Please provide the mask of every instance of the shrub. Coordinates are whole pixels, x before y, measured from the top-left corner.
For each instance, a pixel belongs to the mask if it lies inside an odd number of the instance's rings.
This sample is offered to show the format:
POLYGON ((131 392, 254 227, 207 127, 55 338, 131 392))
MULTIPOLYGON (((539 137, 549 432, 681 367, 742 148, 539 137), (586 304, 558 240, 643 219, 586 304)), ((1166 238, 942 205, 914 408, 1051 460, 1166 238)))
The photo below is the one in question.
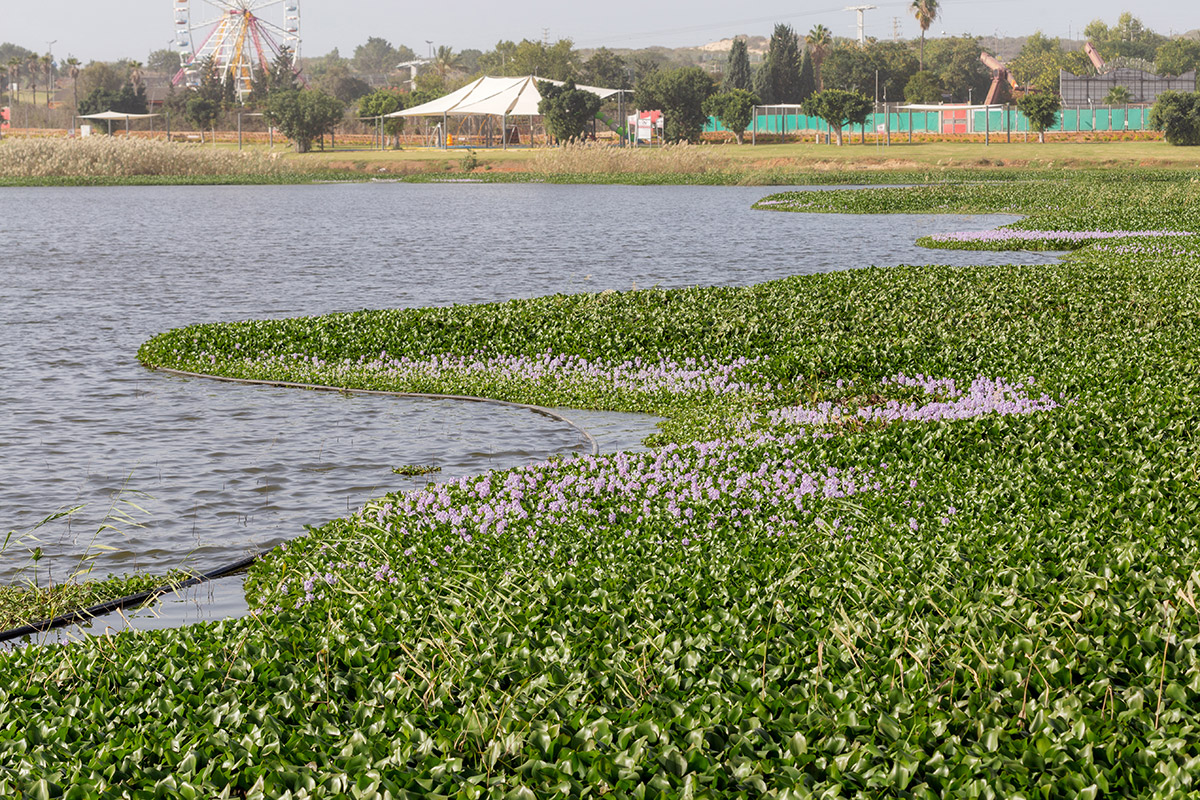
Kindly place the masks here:
POLYGON ((1163 130, 1166 141, 1172 145, 1191 146, 1200 145, 1200 93, 1186 93, 1170 91, 1161 94, 1151 110, 1150 121, 1153 128, 1163 130))

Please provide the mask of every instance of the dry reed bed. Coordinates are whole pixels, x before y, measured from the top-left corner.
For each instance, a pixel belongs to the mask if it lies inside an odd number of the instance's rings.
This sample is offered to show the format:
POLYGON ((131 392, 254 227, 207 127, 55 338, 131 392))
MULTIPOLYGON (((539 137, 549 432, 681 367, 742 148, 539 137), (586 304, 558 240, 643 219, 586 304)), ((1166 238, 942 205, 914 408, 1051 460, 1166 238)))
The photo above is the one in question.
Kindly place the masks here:
POLYGON ((0 143, 0 178, 25 179, 64 177, 121 177, 144 176, 266 175, 281 172, 283 168, 272 158, 256 153, 234 152, 186 144, 98 136, 78 139, 8 139, 0 143))
POLYGON ((531 171, 543 175, 632 173, 645 174, 692 174, 724 171, 730 167, 729 159, 721 155, 712 148, 686 144, 678 144, 646 148, 620 148, 594 143, 570 144, 538 153, 531 163, 531 171))

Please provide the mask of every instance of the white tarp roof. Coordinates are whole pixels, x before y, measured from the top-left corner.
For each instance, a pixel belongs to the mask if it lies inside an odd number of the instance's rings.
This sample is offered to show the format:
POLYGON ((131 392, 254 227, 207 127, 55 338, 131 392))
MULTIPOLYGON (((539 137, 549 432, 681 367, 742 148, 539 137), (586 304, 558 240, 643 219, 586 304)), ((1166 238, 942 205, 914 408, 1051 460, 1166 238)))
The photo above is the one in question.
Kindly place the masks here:
MULTIPOLYGON (((484 76, 449 94, 424 104, 394 112, 385 116, 394 117, 460 115, 537 115, 541 96, 537 89, 537 81, 544 80, 534 76, 516 77, 498 77, 484 76)), ((577 89, 591 92, 604 99, 622 90, 577 85, 577 89)), ((562 81, 549 81, 562 86, 562 81)))
POLYGON ((109 110, 109 111, 86 115, 79 115, 79 118, 101 120, 119 120, 142 119, 160 116, 157 114, 128 114, 109 110))

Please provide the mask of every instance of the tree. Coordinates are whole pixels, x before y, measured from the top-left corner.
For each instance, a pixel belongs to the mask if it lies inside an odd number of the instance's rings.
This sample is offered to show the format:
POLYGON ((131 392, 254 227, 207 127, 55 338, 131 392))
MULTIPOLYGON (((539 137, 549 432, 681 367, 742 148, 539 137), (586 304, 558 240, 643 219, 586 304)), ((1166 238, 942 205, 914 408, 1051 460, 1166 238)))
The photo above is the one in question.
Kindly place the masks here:
POLYGON ((46 80, 45 82, 47 93, 46 104, 49 109, 51 103, 51 98, 53 86, 53 77, 54 63, 51 55, 48 53, 41 57, 41 68, 46 80))
POLYGON ((358 113, 360 117, 371 118, 382 117, 384 135, 394 137, 393 147, 399 147, 398 137, 404 126, 404 117, 388 118, 384 116, 409 106, 407 100, 411 96, 392 88, 384 88, 358 98, 358 113))
POLYGON ((277 92, 268 99, 265 113, 269 122, 280 129, 294 144, 297 153, 304 153, 311 150, 312 142, 332 129, 343 118, 344 106, 336 98, 315 90, 302 89, 277 92))
POLYGON ((944 93, 950 94, 950 102, 967 102, 972 99, 984 100, 993 76, 980 59, 982 49, 978 38, 963 36, 940 39, 930 43, 926 68, 938 75, 944 93))
POLYGON ((1200 145, 1200 93, 1188 93, 1173 91, 1168 91, 1160 94, 1151 110, 1150 119, 1153 128, 1164 131, 1165 138, 1168 143, 1179 146, 1193 146, 1200 145))
POLYGON ((904 98, 907 103, 924 104, 940 103, 942 99, 942 89, 941 84, 936 75, 927 69, 915 73, 904 87, 904 98))
POLYGON ((874 95, 875 66, 868 49, 852 41, 842 40, 826 54, 822 71, 823 87, 857 92, 874 95))
POLYGON ((655 72, 640 82, 635 93, 635 104, 642 109, 657 109, 662 111, 665 117, 665 139, 673 142, 698 140, 707 118, 703 110, 703 103, 715 90, 713 81, 705 71, 698 67, 683 67, 672 70, 655 72))
POLYGON ((180 55, 174 50, 163 48, 149 53, 146 64, 146 69, 153 73, 173 76, 181 67, 180 55))
POLYGON ((112 63, 92 61, 81 69, 77 79, 80 93, 85 96, 98 89, 115 92, 120 90, 125 81, 125 74, 112 63))
POLYGON ((355 76, 350 75, 339 76, 327 84, 327 93, 346 104, 354 103, 360 98, 372 92, 372 87, 365 81, 355 76))
POLYGON ((472 48, 468 48, 460 51, 458 55, 460 71, 468 75, 476 74, 479 70, 479 60, 482 55, 482 51, 472 48))
POLYGON ((141 62, 135 61, 129 62, 129 81, 136 91, 141 89, 143 81, 143 66, 141 62))
POLYGON ((79 60, 73 56, 69 56, 64 63, 68 70, 68 74, 72 81, 73 97, 73 107, 78 115, 79 102, 78 97, 78 78, 81 72, 79 60))
POLYGON ((78 113, 83 115, 99 113, 107 110, 128 114, 142 114, 147 112, 146 96, 144 87, 136 89, 129 83, 125 83, 118 91, 113 92, 102 89, 95 89, 78 104, 78 113))
POLYGON ((1177 76, 1194 69, 1200 68, 1200 41, 1180 38, 1171 40, 1161 45, 1156 52, 1154 60, 1157 74, 1177 76))
POLYGON ((1026 94, 1017 101, 1018 108, 1028 119, 1030 127, 1038 133, 1039 142, 1045 142, 1045 131, 1054 124, 1061 106, 1061 98, 1056 92, 1038 91, 1026 94))
POLYGON ((583 64, 580 71, 580 79, 584 84, 598 87, 628 89, 630 85, 628 68, 624 59, 607 48, 601 47, 596 50, 583 64))
POLYGON ((912 75, 918 71, 918 60, 905 43, 895 42, 873 42, 861 47, 857 43, 844 41, 833 48, 826 58, 823 73, 825 87, 859 92, 875 98, 877 94, 894 99, 903 96, 904 89, 912 75))
MULTIPOLYGON (((260 106, 275 92, 299 89, 298 73, 294 63, 292 51, 284 45, 266 69, 256 69, 252 75, 250 96, 248 101, 251 105, 260 106)), ((336 56, 336 49, 332 61, 323 61, 320 76, 314 79, 314 83, 330 90, 337 85, 338 80, 351 78, 347 61, 336 56)), ((343 89, 343 93, 352 93, 366 83, 355 78, 357 83, 343 89)), ((369 92, 371 87, 367 86, 363 93, 369 92)))
POLYGON ((747 46, 745 40, 740 38, 735 38, 733 42, 728 56, 722 84, 723 91, 728 92, 735 89, 744 90, 751 89, 753 82, 753 75, 749 60, 747 46))
POLYGON ((734 133, 738 145, 743 144, 743 134, 752 120, 754 108, 758 103, 758 98, 750 92, 743 89, 732 89, 722 93, 712 95, 705 100, 702 107, 706 114, 716 117, 726 129, 734 133))
POLYGON ((635 89, 643 81, 663 69, 663 59, 651 53, 639 53, 632 56, 629 63, 633 73, 633 79, 635 89))
MULTIPOLYGON (((199 93, 195 93, 187 101, 185 107, 185 117, 194 124, 200 132, 201 142, 203 144, 203 133, 205 129, 214 129, 221 108, 219 101, 199 93)), ((214 131, 214 143, 215 141, 215 129, 214 131)))
POLYGON ((385 39, 380 37, 369 37, 365 43, 357 46, 354 51, 352 62, 353 67, 357 72, 368 75, 386 75, 394 71, 398 64, 411 58, 405 58, 385 39))
POLYGON ((810 49, 806 47, 803 51, 798 85, 799 91, 800 102, 810 96, 817 91, 815 69, 814 63, 810 49))
POLYGON ((811 116, 816 116, 826 121, 835 132, 837 145, 841 146, 843 142, 842 128, 847 124, 863 124, 873 108, 873 101, 868 97, 860 93, 828 88, 811 96, 803 104, 804 113, 811 116))
POLYGON ((1059 91, 1060 72, 1064 70, 1079 75, 1094 73, 1094 68, 1087 57, 1082 51, 1064 52, 1059 39, 1045 36, 1041 31, 1037 31, 1027 39, 1018 56, 1009 62, 1009 69, 1020 85, 1032 87, 1039 91, 1054 93, 1059 91))
POLYGON ((433 61, 433 65, 440 78, 444 81, 449 74, 458 70, 458 57, 450 46, 440 45, 437 49, 433 61))
POLYGON ((1130 103, 1132 98, 1132 94, 1128 87, 1121 85, 1116 85, 1107 93, 1103 100, 1104 105, 1124 105, 1130 103))
POLYGON ((940 10, 938 0, 912 0, 910 10, 918 22, 921 29, 921 35, 919 69, 924 71, 925 67, 924 57, 925 35, 931 25, 937 18, 940 10))
POLYGON ((538 77, 564 81, 575 77, 577 56, 571 39, 562 39, 550 46, 526 39, 517 44, 507 41, 500 42, 494 51, 482 55, 479 59, 480 69, 491 74, 514 76, 534 75, 538 77))
POLYGON ((17 56, 11 56, 7 62, 7 74, 9 90, 9 106, 16 106, 16 100, 14 94, 13 86, 17 84, 22 61, 21 57, 17 56))
POLYGON ((1124 12, 1119 17, 1115 26, 1109 28, 1101 19, 1094 20, 1085 27, 1084 34, 1106 61, 1111 61, 1120 58, 1153 61, 1159 48, 1167 42, 1167 38, 1145 27, 1141 20, 1135 17, 1129 12, 1124 12))
POLYGON ((577 89, 573 81, 569 80, 560 86, 548 81, 538 81, 537 88, 542 97, 537 110, 543 116, 546 129, 558 142, 568 142, 582 137, 588 124, 593 120, 600 109, 602 101, 599 96, 591 92, 577 89))
POLYGON ((40 57, 34 54, 28 58, 27 65, 27 73, 29 77, 33 98, 34 105, 37 105, 37 75, 40 70, 40 57))
POLYGON ((812 28, 806 36, 805 41, 812 58, 815 78, 815 91, 820 91, 824 89, 822 70, 824 60, 833 45, 833 37, 831 31, 822 24, 818 24, 812 28))
POLYGON ((298 71, 292 50, 286 46, 282 46, 271 63, 268 73, 268 93, 278 91, 285 91, 295 89, 299 87, 298 71))
POLYGON ((797 33, 787 24, 776 24, 768 46, 767 54, 755 77, 754 86, 755 92, 765 104, 797 103, 802 101, 799 83, 801 60, 797 33))

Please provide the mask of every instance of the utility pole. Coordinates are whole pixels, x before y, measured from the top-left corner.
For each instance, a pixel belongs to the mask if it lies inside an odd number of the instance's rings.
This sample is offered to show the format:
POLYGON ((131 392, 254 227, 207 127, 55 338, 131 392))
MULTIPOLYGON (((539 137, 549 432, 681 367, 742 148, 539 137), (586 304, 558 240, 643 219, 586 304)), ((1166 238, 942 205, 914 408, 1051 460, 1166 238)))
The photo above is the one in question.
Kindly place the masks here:
POLYGON ((858 6, 845 7, 844 10, 855 11, 857 14, 857 36, 860 46, 865 44, 865 30, 864 15, 866 10, 877 9, 876 5, 860 5, 858 6))

